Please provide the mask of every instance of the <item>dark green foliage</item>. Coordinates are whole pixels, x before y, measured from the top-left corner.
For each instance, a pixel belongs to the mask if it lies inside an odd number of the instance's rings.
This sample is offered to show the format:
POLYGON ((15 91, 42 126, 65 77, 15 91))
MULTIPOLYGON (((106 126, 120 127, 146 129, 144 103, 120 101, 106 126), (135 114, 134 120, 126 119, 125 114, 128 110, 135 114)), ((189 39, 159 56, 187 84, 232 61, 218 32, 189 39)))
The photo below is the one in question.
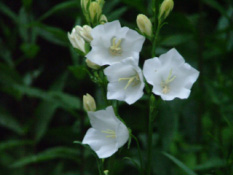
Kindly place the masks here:
MULTIPOLYGON (((88 92, 95 97, 99 109, 105 105, 103 94, 89 77, 94 71, 86 67, 84 56, 77 54, 70 44, 67 35, 76 24, 85 25, 85 20, 80 5, 80 1, 73 0, 65 1, 57 0, 53 1, 39 0, 41 1, 24 0, 20 1, 0 1, 0 8, 0 131, 1 135, 0 148, 0 174, 13 175, 79 175, 98 174, 98 168, 110 169, 110 175, 127 174, 139 174, 140 161, 145 169, 147 142, 146 134, 149 111, 147 103, 148 97, 143 98, 132 106, 119 102, 119 108, 118 113, 138 139, 138 146, 133 138, 128 150, 126 145, 118 151, 114 156, 104 161, 104 167, 100 167, 102 163, 88 147, 73 143, 74 140, 82 141, 85 133, 90 126, 86 114, 82 108, 82 96, 88 92), (142 149, 142 161, 138 154, 138 148, 142 149)), ((152 171, 154 175, 233 175, 233 169, 233 71, 232 67, 233 45, 233 3, 229 0, 222 1, 212 0, 191 0, 187 1, 175 1, 175 8, 167 19, 167 23, 162 29, 158 39, 158 46, 155 51, 157 56, 174 47, 181 53, 187 62, 200 71, 200 76, 192 88, 191 96, 186 100, 162 101, 157 109, 154 124, 152 163, 152 171)), ((128 26, 132 29, 136 29, 136 17, 140 12, 151 17, 153 9, 149 0, 106 0, 103 12, 110 22, 119 18, 123 26, 128 26)), ((146 41, 141 54, 140 62, 151 57, 151 43, 146 41)))

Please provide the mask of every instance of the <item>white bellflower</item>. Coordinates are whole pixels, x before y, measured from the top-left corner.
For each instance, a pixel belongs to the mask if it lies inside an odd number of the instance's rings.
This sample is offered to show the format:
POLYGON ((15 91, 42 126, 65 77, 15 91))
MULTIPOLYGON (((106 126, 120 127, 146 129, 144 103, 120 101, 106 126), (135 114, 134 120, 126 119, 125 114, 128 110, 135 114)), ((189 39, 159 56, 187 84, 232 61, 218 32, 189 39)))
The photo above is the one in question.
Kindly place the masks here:
POLYGON ((114 99, 122 101, 126 101, 128 104, 132 104, 142 97, 143 93, 144 84, 143 80, 143 76, 140 68, 138 67, 137 62, 138 61, 131 57, 128 58, 123 60, 122 62, 116 63, 108 67, 104 70, 105 75, 106 75, 109 82, 108 87, 107 94, 107 98, 110 99, 114 99))
POLYGON ((172 49, 166 53, 162 55, 158 58, 156 57, 145 61, 143 69, 143 73, 148 83, 152 85, 153 89, 152 90, 154 94, 159 95, 160 95, 163 100, 168 100, 166 101, 172 100, 175 98, 185 99, 189 97, 191 90, 190 90, 192 86, 197 79, 199 75, 199 71, 198 71, 185 62, 185 61, 182 56, 178 53, 176 49, 172 49))
POLYGON ((94 112, 88 112, 89 119, 92 126, 87 132, 82 142, 83 144, 87 144, 95 151, 99 158, 106 158, 111 156, 112 155, 129 140, 129 133, 127 128, 115 115, 112 106, 108 106, 105 110, 101 110, 94 112))
POLYGON ((91 41, 91 45, 92 49, 91 50, 86 56, 92 62, 102 66, 103 65, 111 65, 115 63, 119 62, 128 57, 133 57, 139 60, 139 52, 141 51, 143 43, 144 43, 145 39, 142 35, 139 35, 136 31, 132 30, 127 27, 121 27, 120 22, 118 21, 112 21, 114 22, 109 22, 102 25, 99 25, 92 29, 91 33, 93 40, 91 41))

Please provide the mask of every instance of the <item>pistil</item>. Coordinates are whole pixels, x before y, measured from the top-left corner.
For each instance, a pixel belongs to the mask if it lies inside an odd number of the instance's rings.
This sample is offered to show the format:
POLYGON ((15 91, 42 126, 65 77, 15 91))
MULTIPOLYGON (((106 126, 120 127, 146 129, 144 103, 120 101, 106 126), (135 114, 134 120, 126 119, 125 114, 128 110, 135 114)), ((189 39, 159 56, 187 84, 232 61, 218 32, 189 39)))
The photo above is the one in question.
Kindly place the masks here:
POLYGON ((119 78, 118 81, 127 80, 128 81, 125 87, 124 86, 125 91, 133 82, 133 86, 137 86, 135 85, 139 84, 140 80, 138 74, 135 75, 127 78, 119 78))
POLYGON ((165 94, 169 93, 170 89, 169 86, 169 82, 170 84, 173 80, 174 82, 174 78, 175 80, 176 76, 172 75, 172 69, 171 69, 168 76, 166 80, 161 82, 162 89, 162 93, 165 94))
POLYGON ((120 56, 122 54, 122 50, 121 45, 122 39, 120 39, 117 41, 116 42, 116 38, 115 36, 112 40, 112 44, 109 49, 109 52, 114 56, 120 56))

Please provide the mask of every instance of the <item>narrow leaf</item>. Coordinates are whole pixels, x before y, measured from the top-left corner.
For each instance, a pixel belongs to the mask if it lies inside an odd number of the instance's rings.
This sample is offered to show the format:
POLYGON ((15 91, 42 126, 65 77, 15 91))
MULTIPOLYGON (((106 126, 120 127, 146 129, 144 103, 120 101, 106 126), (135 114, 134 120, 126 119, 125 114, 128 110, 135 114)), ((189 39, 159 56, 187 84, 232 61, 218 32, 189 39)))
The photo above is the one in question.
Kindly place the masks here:
POLYGON ((45 151, 41 152, 36 155, 30 155, 32 156, 25 157, 17 161, 11 165, 11 167, 16 168, 22 167, 27 165, 29 164, 42 162, 51 160, 56 159, 62 158, 63 159, 69 159, 77 161, 78 159, 79 154, 77 150, 72 148, 61 147, 57 147, 55 148, 48 149, 45 151))
POLYGON ((163 152, 162 154, 168 158, 173 162, 184 171, 185 171, 187 175, 197 175, 197 174, 185 165, 180 161, 173 156, 167 153, 163 152))
POLYGON ((24 130, 23 129, 19 123, 11 114, 6 111, 2 109, 0 109, 0 125, 9 129, 10 129, 20 135, 23 135, 24 134, 24 130))
POLYGON ((56 5, 48 11, 37 20, 41 21, 47 18, 53 14, 62 10, 70 8, 78 7, 78 5, 77 1, 67 1, 69 2, 64 2, 57 5, 56 5))
POLYGON ((0 144, 0 151, 4 151, 5 149, 9 149, 22 146, 26 145, 30 145, 34 143, 33 142, 29 140, 8 140, 6 141, 2 141, 0 144))

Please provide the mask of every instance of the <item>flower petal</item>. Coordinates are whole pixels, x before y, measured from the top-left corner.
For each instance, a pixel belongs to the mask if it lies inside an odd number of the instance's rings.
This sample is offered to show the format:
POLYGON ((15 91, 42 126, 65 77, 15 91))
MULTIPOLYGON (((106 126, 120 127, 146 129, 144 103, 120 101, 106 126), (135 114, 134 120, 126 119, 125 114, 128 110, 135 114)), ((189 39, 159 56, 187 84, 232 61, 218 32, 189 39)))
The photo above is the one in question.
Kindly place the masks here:
POLYGON ((88 144, 97 154, 99 158, 105 158, 110 156, 115 153, 118 149, 117 144, 115 139, 107 138, 104 134, 97 130, 93 128, 90 128, 87 132, 82 142, 84 144, 88 144))
POLYGON ((120 122, 118 118, 116 117, 113 109, 112 106, 110 106, 105 109, 107 110, 101 110, 94 112, 89 111, 88 114, 90 121, 91 124, 94 129, 101 131, 107 129, 115 130, 117 126, 120 122))

